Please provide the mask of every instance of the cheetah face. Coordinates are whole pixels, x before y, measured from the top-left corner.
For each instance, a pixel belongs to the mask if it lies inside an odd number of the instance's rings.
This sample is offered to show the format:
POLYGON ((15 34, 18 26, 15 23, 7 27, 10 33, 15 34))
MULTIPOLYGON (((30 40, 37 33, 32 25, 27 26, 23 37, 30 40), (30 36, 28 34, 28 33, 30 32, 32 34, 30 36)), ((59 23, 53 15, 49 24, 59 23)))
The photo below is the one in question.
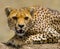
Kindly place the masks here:
POLYGON ((21 36, 25 35, 25 32, 28 30, 32 20, 32 17, 30 13, 27 9, 18 9, 6 8, 5 11, 8 18, 8 24, 11 30, 13 30, 17 33, 15 34, 21 36))

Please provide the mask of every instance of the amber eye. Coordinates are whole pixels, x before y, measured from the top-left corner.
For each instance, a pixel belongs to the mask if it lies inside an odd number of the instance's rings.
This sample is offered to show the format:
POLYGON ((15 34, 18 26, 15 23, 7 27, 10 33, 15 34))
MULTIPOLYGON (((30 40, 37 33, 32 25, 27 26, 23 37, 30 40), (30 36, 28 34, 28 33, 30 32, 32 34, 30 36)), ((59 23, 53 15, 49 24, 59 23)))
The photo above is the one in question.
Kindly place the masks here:
POLYGON ((15 20, 17 20, 17 17, 11 17, 15 20))
POLYGON ((28 20, 28 17, 23 18, 26 20, 28 20))

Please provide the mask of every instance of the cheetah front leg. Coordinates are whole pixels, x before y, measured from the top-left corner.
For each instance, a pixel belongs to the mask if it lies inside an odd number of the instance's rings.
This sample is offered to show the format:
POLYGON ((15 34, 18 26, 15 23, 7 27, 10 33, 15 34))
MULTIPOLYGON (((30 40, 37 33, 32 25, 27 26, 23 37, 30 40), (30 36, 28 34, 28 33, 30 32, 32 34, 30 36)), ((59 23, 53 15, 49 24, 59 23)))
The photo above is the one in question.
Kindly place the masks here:
POLYGON ((17 44, 13 41, 15 40, 11 40, 6 43, 3 43, 6 45, 10 47, 15 49, 19 49, 20 47, 21 46, 17 44))
POLYGON ((7 43, 3 43, 6 45, 12 48, 17 49, 21 48, 24 42, 15 38, 10 39, 7 43))

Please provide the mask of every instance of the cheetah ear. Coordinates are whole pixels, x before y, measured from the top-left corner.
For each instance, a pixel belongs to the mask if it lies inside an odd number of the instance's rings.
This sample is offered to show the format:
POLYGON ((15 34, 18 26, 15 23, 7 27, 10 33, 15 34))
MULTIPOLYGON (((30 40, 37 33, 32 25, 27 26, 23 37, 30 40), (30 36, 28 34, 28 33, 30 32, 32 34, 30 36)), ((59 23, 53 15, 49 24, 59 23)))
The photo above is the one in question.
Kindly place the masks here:
POLYGON ((5 7, 5 12, 8 17, 9 15, 12 10, 12 8, 8 7, 6 9, 5 7))
POLYGON ((30 7, 28 8, 24 8, 26 9, 30 12, 31 16, 32 16, 35 11, 35 8, 34 7, 30 7))
POLYGON ((35 11, 35 8, 33 7, 23 7, 23 9, 28 10, 31 15, 32 16, 35 11))
POLYGON ((32 16, 35 10, 34 9, 34 8, 32 8, 30 9, 30 13, 32 16))

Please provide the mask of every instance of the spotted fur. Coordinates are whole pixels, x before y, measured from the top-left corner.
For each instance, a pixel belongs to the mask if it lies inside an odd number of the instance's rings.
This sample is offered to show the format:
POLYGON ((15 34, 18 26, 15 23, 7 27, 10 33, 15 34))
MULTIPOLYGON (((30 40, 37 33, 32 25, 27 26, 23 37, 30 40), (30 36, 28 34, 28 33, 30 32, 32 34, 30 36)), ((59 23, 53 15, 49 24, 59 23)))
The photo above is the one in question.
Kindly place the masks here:
POLYGON ((60 34, 60 15, 59 11, 50 9, 50 8, 36 7, 35 8, 35 13, 33 15, 33 19, 34 19, 32 23, 35 25, 32 27, 30 27, 32 28, 27 31, 33 33, 34 32, 35 33, 39 33, 41 34, 37 34, 33 36, 33 35, 29 37, 27 41, 28 43, 31 42, 36 41, 34 42, 38 41, 38 43, 54 43, 58 42, 58 41, 60 34))
POLYGON ((25 7, 27 8, 16 9, 12 9, 11 11, 11 8, 9 12, 8 8, 6 8, 6 12, 8 17, 8 22, 10 29, 15 31, 16 35, 10 40, 11 41, 7 43, 11 43, 13 45, 22 45, 24 43, 57 43, 59 39, 60 33, 60 12, 56 10, 53 10, 49 8, 39 7, 25 7), (16 29, 20 31, 21 29, 21 27, 20 29, 18 25, 24 25, 23 29, 22 27, 23 32, 21 33, 25 33, 23 34, 20 33, 22 32, 16 32, 15 28, 16 29), (14 41, 16 42, 12 42, 12 40, 14 41), (29 18, 26 18, 27 17, 29 18))

